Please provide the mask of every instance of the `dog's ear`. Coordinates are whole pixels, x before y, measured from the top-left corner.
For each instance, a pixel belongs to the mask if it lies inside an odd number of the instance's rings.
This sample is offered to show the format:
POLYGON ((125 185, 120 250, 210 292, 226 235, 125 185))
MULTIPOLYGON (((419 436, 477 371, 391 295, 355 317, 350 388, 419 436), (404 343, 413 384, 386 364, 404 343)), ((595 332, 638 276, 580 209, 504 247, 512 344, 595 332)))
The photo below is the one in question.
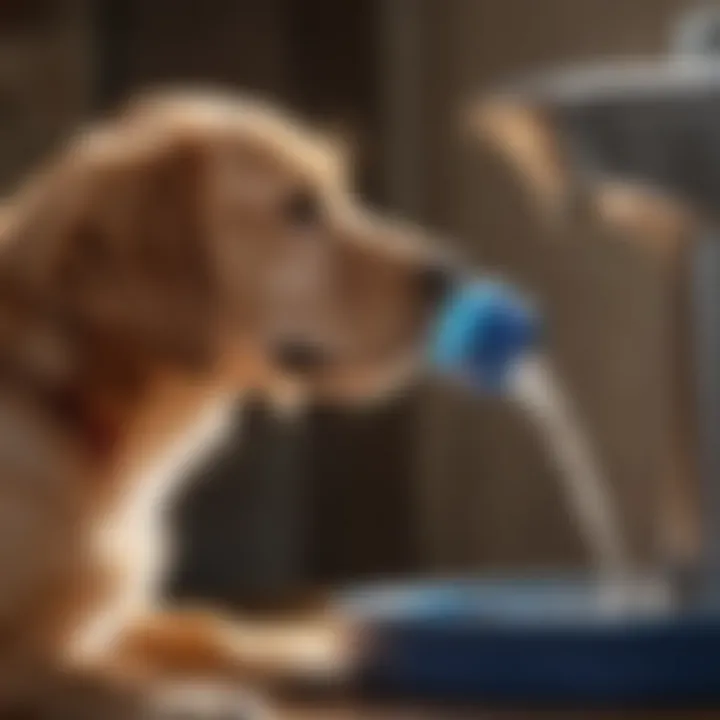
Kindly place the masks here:
POLYGON ((205 158, 199 141, 179 138, 139 147, 113 148, 111 152, 82 155, 65 160, 66 167, 47 180, 45 191, 34 196, 24 209, 29 215, 16 221, 13 252, 17 283, 50 306, 58 317, 111 343, 185 366, 207 364, 214 354, 215 287, 213 262, 203 190, 205 158))
POLYGON ((128 341, 180 363, 205 364, 213 355, 215 320, 214 314, 216 282, 204 183, 206 167, 203 149, 199 141, 178 139, 163 147, 113 169, 106 178, 99 178, 94 206, 76 225, 58 269, 59 281, 69 288, 76 287, 83 290, 75 302, 96 326, 109 328, 128 341))

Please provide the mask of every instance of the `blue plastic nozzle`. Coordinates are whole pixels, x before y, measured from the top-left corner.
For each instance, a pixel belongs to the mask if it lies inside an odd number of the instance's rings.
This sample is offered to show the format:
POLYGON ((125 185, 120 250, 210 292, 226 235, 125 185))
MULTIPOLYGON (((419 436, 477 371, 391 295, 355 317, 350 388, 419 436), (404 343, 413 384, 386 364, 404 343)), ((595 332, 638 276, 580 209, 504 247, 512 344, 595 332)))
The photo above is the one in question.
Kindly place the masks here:
POLYGON ((540 317, 533 304, 521 293, 510 285, 498 280, 484 279, 465 284, 450 297, 441 310, 430 338, 430 361, 441 372, 463 378, 479 389, 493 393, 507 392, 511 372, 520 360, 532 352, 540 343, 542 332, 540 317))

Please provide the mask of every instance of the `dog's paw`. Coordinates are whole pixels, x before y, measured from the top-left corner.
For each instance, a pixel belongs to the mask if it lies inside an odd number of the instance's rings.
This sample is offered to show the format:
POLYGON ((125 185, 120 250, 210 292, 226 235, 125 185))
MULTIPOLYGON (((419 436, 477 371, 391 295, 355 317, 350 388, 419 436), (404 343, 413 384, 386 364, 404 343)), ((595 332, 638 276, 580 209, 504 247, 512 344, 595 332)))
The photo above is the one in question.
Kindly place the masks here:
POLYGON ((267 707, 257 698, 232 685, 212 682, 179 682, 163 686, 153 696, 149 720, 272 720, 272 716, 267 707))

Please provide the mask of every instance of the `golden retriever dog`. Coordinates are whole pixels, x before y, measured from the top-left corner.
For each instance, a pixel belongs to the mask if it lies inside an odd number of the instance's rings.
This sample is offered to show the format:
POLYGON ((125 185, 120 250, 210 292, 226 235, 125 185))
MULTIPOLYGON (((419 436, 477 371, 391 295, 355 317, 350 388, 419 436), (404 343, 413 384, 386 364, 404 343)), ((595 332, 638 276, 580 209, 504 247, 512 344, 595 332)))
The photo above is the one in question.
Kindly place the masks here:
POLYGON ((331 632, 326 645, 307 645, 302 635, 264 633, 209 613, 165 610, 158 605, 158 583, 170 549, 162 527, 163 510, 189 462, 221 431, 228 404, 247 392, 264 392, 285 402, 311 397, 352 404, 380 396, 414 373, 428 320, 454 279, 435 249, 417 230, 371 213, 353 194, 347 161, 332 142, 272 108, 228 95, 172 92, 150 96, 84 132, 38 172, 3 206, 0 257, 0 622, 0 718, 247 718, 248 706, 235 691, 294 652, 298 662, 335 661, 331 632))

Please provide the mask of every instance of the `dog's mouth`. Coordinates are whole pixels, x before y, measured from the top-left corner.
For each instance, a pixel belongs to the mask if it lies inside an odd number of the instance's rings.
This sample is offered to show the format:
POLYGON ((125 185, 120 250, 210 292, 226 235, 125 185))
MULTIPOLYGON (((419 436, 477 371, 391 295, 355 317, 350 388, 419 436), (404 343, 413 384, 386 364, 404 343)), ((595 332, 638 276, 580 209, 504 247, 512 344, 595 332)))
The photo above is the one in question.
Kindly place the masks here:
POLYGON ((278 345, 274 354, 275 364, 286 377, 303 385, 310 396, 322 401, 355 404, 372 403, 406 389, 422 374, 423 360, 426 354, 424 333, 418 333, 417 337, 376 352, 360 353, 344 353, 328 345, 304 339, 296 339, 278 345))

